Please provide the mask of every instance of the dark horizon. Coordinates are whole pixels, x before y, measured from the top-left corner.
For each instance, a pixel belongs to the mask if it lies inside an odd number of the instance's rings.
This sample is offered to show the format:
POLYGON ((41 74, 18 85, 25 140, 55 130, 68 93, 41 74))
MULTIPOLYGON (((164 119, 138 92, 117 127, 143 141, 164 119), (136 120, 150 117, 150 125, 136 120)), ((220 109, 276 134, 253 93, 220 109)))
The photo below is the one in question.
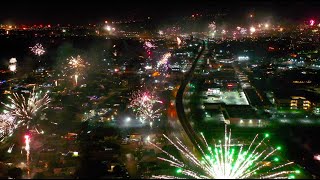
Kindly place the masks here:
POLYGON ((31 24, 43 23, 44 24, 56 24, 60 23, 65 24, 82 24, 104 22, 104 20, 115 20, 135 18, 136 19, 150 17, 156 20, 160 19, 163 20, 183 16, 190 15, 194 13, 226 13, 228 17, 241 19, 250 13, 254 13, 273 17, 287 19, 293 21, 300 21, 304 19, 315 18, 319 17, 320 2, 311 2, 295 1, 291 2, 285 1, 256 1, 254 2, 245 0, 240 2, 228 1, 212 1, 208 0, 194 1, 176 1, 172 2, 168 1, 136 1, 132 2, 118 1, 105 2, 99 1, 90 1, 90 3, 78 2, 73 1, 69 2, 59 0, 57 1, 47 1, 43 3, 36 1, 35 2, 23 1, 19 2, 15 1, 8 1, 5 6, 0 6, 0 23, 31 24))

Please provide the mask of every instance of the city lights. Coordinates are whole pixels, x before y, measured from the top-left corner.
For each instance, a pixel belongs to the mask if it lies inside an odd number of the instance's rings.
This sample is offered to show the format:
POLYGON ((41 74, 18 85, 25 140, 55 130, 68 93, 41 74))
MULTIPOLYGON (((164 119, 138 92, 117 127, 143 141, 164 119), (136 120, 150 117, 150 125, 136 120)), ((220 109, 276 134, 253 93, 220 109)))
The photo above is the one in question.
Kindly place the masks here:
POLYGON ((283 2, 279 3, 249 2, 212 2, 208 0, 194 3, 157 2, 151 3, 114 1, 102 3, 93 2, 75 3, 69 7, 63 3, 49 4, 54 9, 49 11, 46 3, 5 4, 2 10, 0 29, 0 179, 48 179, 52 178, 97 179, 245 179, 320 179, 320 152, 318 147, 320 120, 320 23, 315 3, 283 2))

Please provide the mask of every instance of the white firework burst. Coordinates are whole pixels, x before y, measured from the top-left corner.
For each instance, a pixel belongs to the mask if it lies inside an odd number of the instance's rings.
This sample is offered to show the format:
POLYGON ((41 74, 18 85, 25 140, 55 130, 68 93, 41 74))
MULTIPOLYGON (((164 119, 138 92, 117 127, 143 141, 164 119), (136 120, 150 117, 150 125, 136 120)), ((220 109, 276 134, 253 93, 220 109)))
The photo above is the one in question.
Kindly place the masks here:
POLYGON ((165 53, 159 61, 158 60, 157 67, 158 69, 162 67, 164 67, 165 71, 166 70, 168 66, 167 67, 168 63, 168 59, 171 57, 171 53, 165 53))
POLYGON ((41 45, 43 44, 37 43, 35 46, 31 47, 29 47, 31 50, 35 55, 40 56, 44 54, 45 52, 45 50, 43 46, 41 45))
POLYGON ((143 124, 146 120, 150 122, 150 123, 154 121, 155 119, 160 117, 160 113, 161 109, 156 105, 162 104, 162 100, 161 102, 156 95, 147 91, 143 92, 144 91, 138 91, 134 93, 133 94, 131 98, 130 106, 136 114, 136 115, 140 120, 143 124))
POLYGON ((35 88, 34 86, 32 93, 28 96, 16 93, 13 93, 12 97, 9 97, 11 103, 9 104, 4 104, 6 109, 8 110, 11 115, 15 117, 16 120, 15 125, 19 126, 19 127, 23 126, 28 128, 27 129, 31 128, 35 128, 38 124, 37 119, 37 117, 42 115, 42 111, 47 108, 49 103, 50 103, 50 99, 47 93, 43 94, 35 92, 35 88))
POLYGON ((90 64, 83 60, 80 55, 76 55, 78 56, 76 57, 71 56, 71 57, 67 59, 67 63, 69 63, 65 67, 66 72, 72 73, 72 75, 74 78, 76 86, 78 84, 78 80, 86 66, 90 65, 90 64))
POLYGON ((151 43, 153 42, 148 41, 145 41, 144 46, 145 49, 148 50, 152 48, 153 48, 157 47, 153 44, 151 43))
POLYGON ((13 132, 16 127, 15 121, 15 117, 13 116, 9 113, 4 113, 0 114, 0 141, 4 140, 6 137, 11 136, 13 132))

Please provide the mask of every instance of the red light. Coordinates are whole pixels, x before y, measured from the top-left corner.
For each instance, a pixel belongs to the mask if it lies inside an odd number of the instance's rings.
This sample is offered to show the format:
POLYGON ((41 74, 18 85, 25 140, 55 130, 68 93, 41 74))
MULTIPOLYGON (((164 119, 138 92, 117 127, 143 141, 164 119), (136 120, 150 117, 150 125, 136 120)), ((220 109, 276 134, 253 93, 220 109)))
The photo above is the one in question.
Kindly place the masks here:
POLYGON ((148 55, 151 55, 151 51, 148 51, 148 55))
POLYGON ((229 87, 233 87, 233 85, 231 84, 226 85, 229 87))
POLYGON ((274 49, 276 48, 272 47, 267 48, 270 50, 268 51, 276 50, 274 49))

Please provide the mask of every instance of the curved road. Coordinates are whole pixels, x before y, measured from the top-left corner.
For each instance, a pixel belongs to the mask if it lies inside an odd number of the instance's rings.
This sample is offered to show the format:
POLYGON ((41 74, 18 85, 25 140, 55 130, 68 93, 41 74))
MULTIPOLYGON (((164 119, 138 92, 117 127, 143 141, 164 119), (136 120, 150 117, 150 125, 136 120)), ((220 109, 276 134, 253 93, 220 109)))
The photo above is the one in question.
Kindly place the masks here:
POLYGON ((189 83, 193 76, 194 71, 198 62, 198 61, 203 54, 205 50, 206 46, 204 40, 199 53, 193 63, 192 66, 185 76, 178 90, 176 97, 176 108, 178 117, 181 124, 188 137, 194 146, 198 151, 201 155, 202 154, 202 150, 205 150, 205 146, 201 138, 196 134, 191 125, 186 115, 183 104, 183 95, 186 87, 188 83, 189 83))

